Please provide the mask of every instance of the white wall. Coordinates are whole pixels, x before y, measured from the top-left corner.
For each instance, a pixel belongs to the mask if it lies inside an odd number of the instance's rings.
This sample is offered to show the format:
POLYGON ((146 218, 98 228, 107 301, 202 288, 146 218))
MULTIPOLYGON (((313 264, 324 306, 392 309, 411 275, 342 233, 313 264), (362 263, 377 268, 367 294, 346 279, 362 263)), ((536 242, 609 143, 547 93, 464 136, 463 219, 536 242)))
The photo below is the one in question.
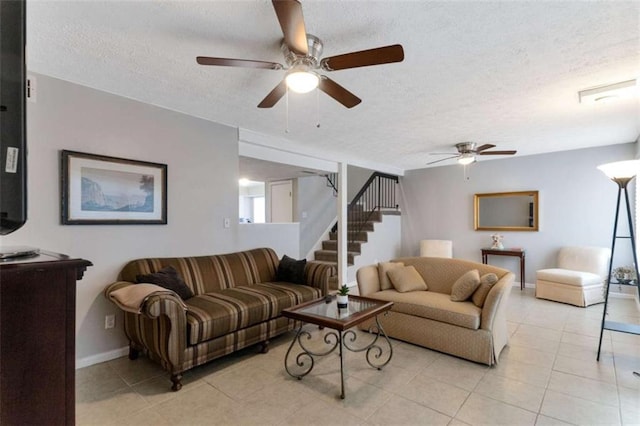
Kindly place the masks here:
POLYGON ((236 129, 36 74, 38 91, 37 103, 28 103, 28 221, 22 229, 0 239, 1 245, 28 245, 87 259, 93 262, 77 288, 76 349, 77 358, 83 363, 127 345, 122 329, 122 318, 118 314, 115 330, 104 330, 104 316, 118 310, 101 295, 106 285, 114 281, 124 263, 135 258, 151 256, 177 256, 232 252, 241 242, 237 234, 238 200, 238 145, 236 129), (60 225, 59 152, 64 149, 168 164, 168 225, 60 225), (231 228, 223 229, 223 218, 230 218, 231 228))
POLYGON ((366 182, 371 176, 375 171, 373 170, 355 166, 351 165, 348 165, 347 174, 347 201, 350 203, 366 182))
MULTIPOLYGON (((534 283, 536 270, 554 266, 558 247, 569 245, 611 246, 617 186, 596 169, 598 164, 634 158, 635 144, 630 143, 603 147, 478 162, 468 167, 469 180, 464 180, 463 167, 456 165, 408 171, 401 180, 402 238, 402 251, 405 256, 418 255, 420 239, 452 239, 454 257, 481 261, 480 248, 491 246, 490 231, 473 231, 473 194, 480 193, 539 190, 540 232, 503 232, 505 247, 521 247, 526 249, 526 282, 534 283)), ((516 281, 519 281, 518 258, 493 256, 490 260, 492 264, 516 271, 516 281)), ((630 264, 630 248, 626 240, 618 240, 616 263, 630 264)), ((624 233, 626 226, 621 222, 619 234, 624 233)), ((630 187, 630 194, 633 199, 634 190, 630 187)))
POLYGON ((238 238, 239 242, 234 250, 244 250, 259 247, 269 247, 275 250, 280 259, 285 254, 295 259, 299 259, 300 247, 299 243, 300 237, 300 223, 243 223, 238 225, 238 238))
POLYGON ((333 189, 326 186, 326 178, 319 176, 311 176, 307 177, 302 177, 297 179, 297 191, 296 216, 300 224, 300 257, 305 257, 308 252, 312 249, 318 240, 324 237, 327 227, 333 225, 335 222, 337 214, 337 198, 333 196, 333 189))

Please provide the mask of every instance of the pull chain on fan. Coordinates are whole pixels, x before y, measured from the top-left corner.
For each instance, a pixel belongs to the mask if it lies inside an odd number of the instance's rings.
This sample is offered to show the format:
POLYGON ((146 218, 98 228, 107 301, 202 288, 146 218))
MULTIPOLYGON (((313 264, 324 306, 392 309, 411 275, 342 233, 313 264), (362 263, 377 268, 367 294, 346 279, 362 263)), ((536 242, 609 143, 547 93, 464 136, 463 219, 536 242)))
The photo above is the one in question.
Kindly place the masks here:
POLYGON ((319 128, 320 128, 320 110, 319 95, 319 91, 316 87, 316 104, 317 120, 316 127, 319 128))

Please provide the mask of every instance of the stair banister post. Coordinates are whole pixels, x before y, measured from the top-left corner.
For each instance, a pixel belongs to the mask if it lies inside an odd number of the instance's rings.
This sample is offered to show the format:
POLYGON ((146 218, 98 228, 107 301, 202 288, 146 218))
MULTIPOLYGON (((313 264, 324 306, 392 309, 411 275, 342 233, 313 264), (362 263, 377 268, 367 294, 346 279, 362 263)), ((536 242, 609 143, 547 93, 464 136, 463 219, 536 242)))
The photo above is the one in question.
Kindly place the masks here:
POLYGON ((340 162, 338 165, 338 187, 337 214, 338 220, 337 243, 338 265, 338 288, 347 283, 347 233, 348 224, 347 209, 348 204, 347 195, 347 163, 340 162))

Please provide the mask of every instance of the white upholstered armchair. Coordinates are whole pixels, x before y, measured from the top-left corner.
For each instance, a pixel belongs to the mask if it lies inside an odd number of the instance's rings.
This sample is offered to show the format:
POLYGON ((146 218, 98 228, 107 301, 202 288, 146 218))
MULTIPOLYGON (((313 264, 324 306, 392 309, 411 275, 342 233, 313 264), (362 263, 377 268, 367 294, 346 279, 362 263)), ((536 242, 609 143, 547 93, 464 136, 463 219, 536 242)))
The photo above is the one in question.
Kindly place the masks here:
POLYGON ((608 264, 610 256, 610 249, 598 247, 562 247, 558 253, 557 268, 538 270, 536 274, 536 297, 570 304, 583 307, 603 302, 603 287, 608 271, 608 264))

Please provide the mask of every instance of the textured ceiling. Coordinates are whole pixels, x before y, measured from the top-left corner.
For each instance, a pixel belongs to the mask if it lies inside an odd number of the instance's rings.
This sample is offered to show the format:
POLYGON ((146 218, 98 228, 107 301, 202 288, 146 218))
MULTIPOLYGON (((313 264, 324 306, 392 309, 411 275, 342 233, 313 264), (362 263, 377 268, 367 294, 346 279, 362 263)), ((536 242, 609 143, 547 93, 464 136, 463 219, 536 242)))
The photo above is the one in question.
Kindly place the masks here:
POLYGON ((463 141, 498 144, 498 149, 517 149, 520 155, 636 141, 640 130, 640 111, 638 99, 593 106, 578 103, 578 90, 631 79, 640 76, 640 2, 552 2, 302 1, 307 30, 324 41, 324 57, 396 43, 403 44, 406 59, 401 63, 332 72, 330 77, 360 97, 363 103, 348 110, 324 94, 289 95, 288 116, 284 98, 272 110, 255 107, 283 77, 284 71, 198 66, 194 57, 201 55, 283 62, 279 47, 281 31, 270 1, 45 1, 31 0, 28 4, 28 66, 29 70, 266 135, 290 149, 327 159, 344 161, 363 166, 387 165, 401 169, 420 168, 433 159, 428 152, 453 150, 453 144, 463 141))

